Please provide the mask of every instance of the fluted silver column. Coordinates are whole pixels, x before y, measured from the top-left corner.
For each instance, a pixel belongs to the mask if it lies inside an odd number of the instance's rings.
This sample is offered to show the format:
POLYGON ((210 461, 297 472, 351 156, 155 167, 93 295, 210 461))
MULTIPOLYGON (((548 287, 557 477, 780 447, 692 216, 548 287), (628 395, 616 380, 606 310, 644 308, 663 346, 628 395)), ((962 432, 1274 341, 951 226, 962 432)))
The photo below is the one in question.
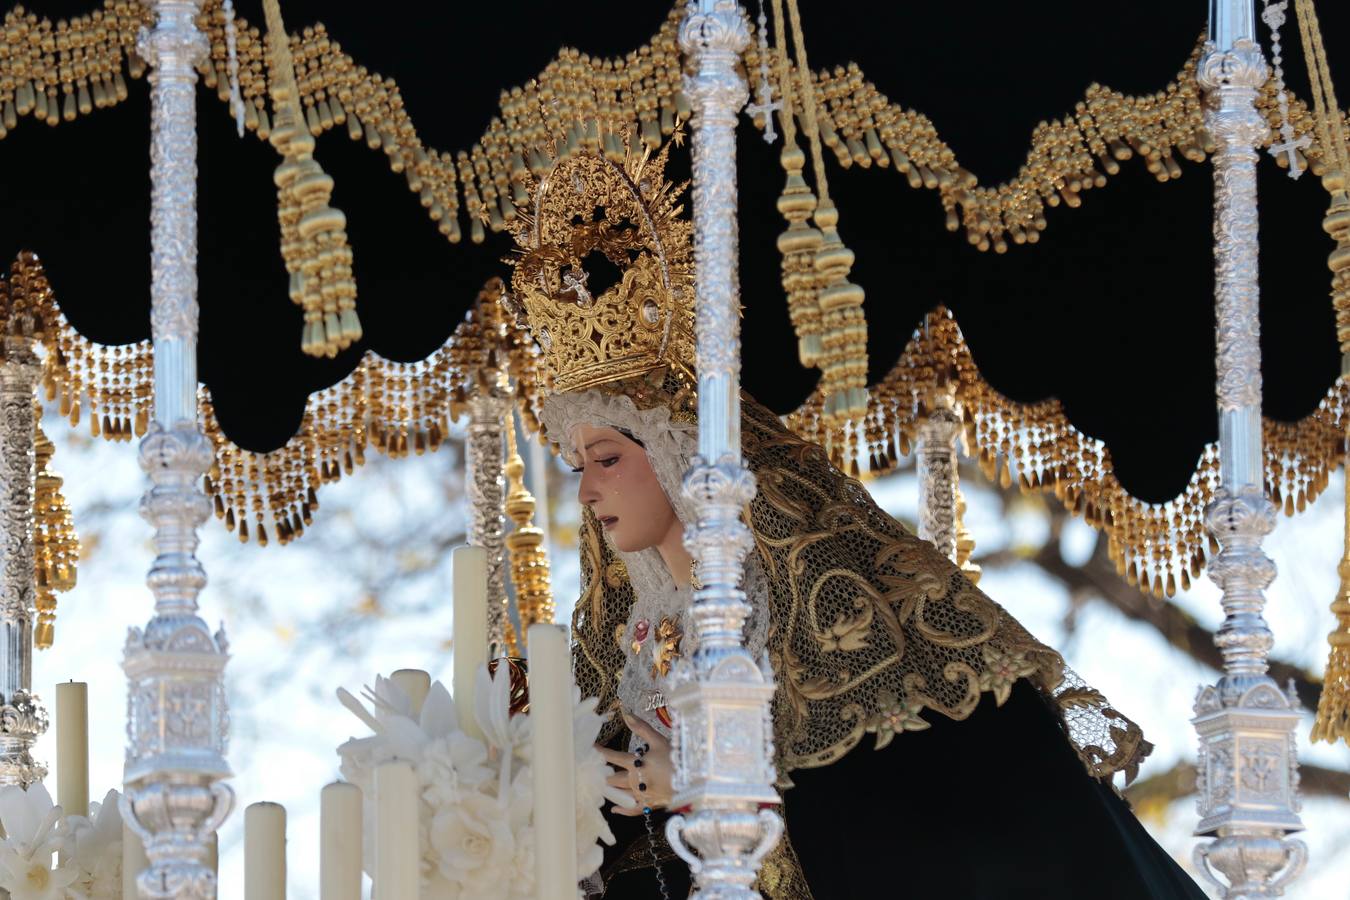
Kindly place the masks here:
POLYGON ((3 339, 3 357, 0 361, 0 515, 3 519, 3 532, 0 536, 3 569, 0 573, 0 634, 4 634, 0 669, 0 784, 28 785, 45 777, 46 767, 32 758, 31 747, 48 726, 47 714, 37 696, 32 693, 33 624, 36 614, 35 558, 34 554, 35 432, 34 392, 41 373, 34 337, 12 333, 3 339))
POLYGON ((122 816, 142 839, 150 865, 136 879, 141 898, 215 898, 216 877, 207 863, 213 834, 233 806, 233 791, 221 781, 231 774, 224 758, 229 726, 222 678, 228 650, 223 630, 213 634, 198 613, 197 597, 207 578, 195 554, 198 528, 211 514, 201 481, 213 461, 213 448, 198 424, 196 398, 197 272, 195 65, 208 53, 207 39, 194 25, 203 0, 152 0, 157 24, 141 33, 137 48, 151 68, 152 300, 151 318, 155 368, 155 417, 140 446, 140 463, 152 483, 141 502, 141 515, 153 525, 156 557, 146 580, 155 598, 155 614, 144 629, 129 629, 123 665, 128 678, 128 743, 122 816))
POLYGON ((509 621, 506 575, 505 537, 506 532, 505 429, 512 414, 512 392, 505 371, 498 368, 484 368, 479 373, 474 387, 468 399, 469 421, 465 445, 466 492, 470 510, 467 538, 469 544, 484 547, 487 557, 488 643, 490 658, 506 652, 509 621))
POLYGON ((690 617, 698 648, 692 658, 679 661, 670 676, 669 704, 674 718, 675 795, 671 808, 689 807, 689 813, 671 817, 665 830, 673 850, 690 864, 700 897, 716 900, 758 898, 752 886, 759 863, 781 835, 782 819, 767 805, 777 804, 770 709, 775 684, 767 657, 757 662, 743 646, 743 626, 750 609, 739 581, 753 538, 739 514, 755 495, 755 481, 741 458, 739 388, 740 363, 737 252, 736 122, 749 94, 738 68, 739 54, 749 41, 748 21, 735 0, 692 1, 680 30, 680 43, 694 73, 685 77, 684 91, 693 108, 693 202, 695 233, 697 366, 699 398, 699 453, 686 476, 683 488, 697 509, 695 526, 686 530, 685 543, 697 562, 701 587, 695 591, 690 617))
POLYGON ((961 429, 961 418, 949 391, 936 392, 927 417, 920 427, 917 451, 917 462, 920 508, 918 533, 920 538, 933 543, 942 554, 953 561, 957 560, 957 454, 956 441, 961 429))
POLYGON ((1217 401, 1220 423, 1221 484, 1206 514, 1206 524, 1223 548, 1209 566, 1210 576, 1221 589, 1225 618, 1215 638, 1225 664, 1218 685, 1202 687, 1196 702, 1194 723, 1200 738, 1197 835, 1215 838, 1195 847, 1196 868, 1228 898, 1278 897, 1306 863, 1306 846, 1285 836, 1301 829, 1295 737, 1300 708, 1291 688, 1285 693, 1266 672, 1272 635, 1263 617, 1264 590, 1275 578, 1275 567, 1260 545, 1275 524, 1276 510, 1263 491, 1256 174, 1257 146, 1267 134, 1267 123, 1255 107, 1256 94, 1266 80, 1266 65, 1256 41, 1252 0, 1211 0, 1210 39, 1197 74, 1206 97, 1205 122, 1218 147, 1214 154, 1217 339, 1217 401))

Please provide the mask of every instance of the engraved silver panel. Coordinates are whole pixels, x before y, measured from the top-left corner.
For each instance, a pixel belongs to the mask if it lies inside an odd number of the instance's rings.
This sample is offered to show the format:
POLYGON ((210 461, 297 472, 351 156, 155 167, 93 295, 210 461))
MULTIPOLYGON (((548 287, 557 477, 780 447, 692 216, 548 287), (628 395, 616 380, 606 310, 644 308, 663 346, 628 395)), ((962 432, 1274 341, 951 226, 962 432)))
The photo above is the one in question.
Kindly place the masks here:
POLYGON ((961 430, 961 416, 949 401, 933 409, 920 428, 917 451, 917 463, 920 505, 918 536, 934 544, 943 555, 955 562, 957 557, 957 457, 956 440, 961 430))

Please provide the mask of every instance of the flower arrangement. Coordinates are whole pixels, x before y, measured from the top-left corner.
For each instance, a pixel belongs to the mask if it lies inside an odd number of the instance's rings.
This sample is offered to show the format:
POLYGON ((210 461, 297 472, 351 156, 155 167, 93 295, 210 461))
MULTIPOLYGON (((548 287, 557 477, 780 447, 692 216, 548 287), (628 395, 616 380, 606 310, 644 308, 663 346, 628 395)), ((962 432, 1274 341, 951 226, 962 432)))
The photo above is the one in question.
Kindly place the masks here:
POLYGON ((14 900, 118 900, 121 896, 122 824, 118 808, 119 792, 110 790, 102 803, 90 803, 89 816, 65 815, 61 807, 55 805, 44 784, 36 783, 25 789, 12 785, 0 787, 0 822, 5 832, 0 841, 0 886, 14 900))
MULTIPOLYGON (((434 683, 416 715, 408 695, 395 682, 377 675, 374 688, 364 690, 370 708, 344 689, 337 690, 340 701, 374 732, 339 746, 342 776, 372 796, 375 766, 395 758, 412 763, 420 788, 421 897, 425 900, 454 900, 488 896, 514 900, 531 900, 535 889, 531 717, 510 713, 510 678, 504 665, 495 676, 480 668, 474 700, 475 719, 484 736, 482 740, 461 730, 454 700, 440 681, 434 683)), ((604 800, 630 806, 631 798, 605 783, 610 770, 593 745, 602 723, 593 698, 583 700, 573 687, 573 722, 576 795, 577 870, 583 877, 599 869, 603 852, 600 844, 615 841, 601 811, 604 800)), ((365 804, 364 868, 373 873, 373 804, 365 804)))

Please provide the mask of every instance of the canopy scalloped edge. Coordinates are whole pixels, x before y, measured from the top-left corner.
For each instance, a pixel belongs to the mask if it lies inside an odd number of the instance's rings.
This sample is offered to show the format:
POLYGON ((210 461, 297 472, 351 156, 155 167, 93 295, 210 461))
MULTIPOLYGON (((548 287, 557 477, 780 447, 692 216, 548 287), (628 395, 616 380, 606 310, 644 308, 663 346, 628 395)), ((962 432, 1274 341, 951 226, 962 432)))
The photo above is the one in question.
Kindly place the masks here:
MULTIPOLYGON (((502 230, 527 198, 528 173, 540 174, 553 163, 552 155, 587 150, 621 154, 624 134, 634 134, 653 148, 690 112, 680 89, 681 65, 676 36, 684 5, 677 2, 651 40, 621 58, 599 59, 565 48, 530 83, 501 91, 500 114, 471 148, 440 152, 422 143, 395 80, 368 71, 345 53, 320 24, 303 28, 290 39, 304 123, 315 136, 344 125, 350 137, 384 152, 391 170, 405 174, 407 185, 451 242, 461 240, 461 211, 465 212, 472 241, 483 241, 487 229, 502 230)), ((1069 114, 1037 125, 1023 166, 1012 181, 984 187, 966 170, 926 116, 889 101, 854 65, 813 73, 822 138, 840 165, 897 169, 913 187, 936 190, 950 230, 964 229, 972 245, 1002 253, 1010 244, 1035 243, 1046 225, 1044 206, 1081 205, 1081 192, 1104 185, 1123 160, 1137 154, 1158 180, 1167 181, 1182 174, 1176 156, 1203 161, 1210 141, 1203 128, 1200 97, 1194 76, 1199 44, 1172 81, 1155 93, 1133 97, 1093 84, 1069 114)), ((139 78, 145 66, 133 50, 137 33, 148 21, 148 7, 125 0, 105 0, 101 10, 55 23, 11 8, 0 48, 0 66, 13 75, 0 90, 0 138, 26 113, 52 124, 120 102, 127 94, 123 71, 139 78)), ((261 140, 270 134, 265 43, 258 27, 236 19, 240 85, 247 127, 261 140)), ((219 0, 208 0, 198 23, 208 36, 212 52, 201 66, 204 83, 228 103, 226 18, 219 0)), ((1296 134, 1311 137, 1305 159, 1314 173, 1322 172, 1324 154, 1307 104, 1291 97, 1288 112, 1296 134)), ((1258 103, 1277 134, 1279 111, 1273 82, 1266 84, 1258 103)), ((758 67, 760 48, 752 41, 743 60, 750 72, 758 67)))
MULTIPOLYGON (((909 450, 939 394, 945 393, 962 409, 967 446, 992 481, 1055 494, 1064 506, 1107 535, 1120 574, 1161 597, 1197 578, 1213 548, 1203 528, 1203 511, 1218 483, 1218 445, 1207 445, 1185 490, 1174 500, 1152 505, 1132 496, 1117 480, 1108 448, 1074 428, 1055 399, 1025 405, 1005 398, 983 379, 952 315, 939 306, 914 333, 894 369, 873 389, 865 423, 838 441, 824 435, 818 394, 786 419, 795 432, 830 446, 837 464, 847 465, 865 449, 873 472, 885 472, 909 450)), ((437 449, 466 402, 478 373, 490 366, 505 366, 517 383, 517 402, 527 429, 538 432, 537 405, 543 392, 541 365, 528 335, 505 324, 498 300, 504 288, 497 278, 484 286, 473 311, 447 343, 420 363, 396 363, 369 352, 343 381, 309 396, 297 434, 278 450, 258 454, 236 446, 220 430, 206 388, 200 390, 200 410, 217 455, 207 486, 218 516, 244 540, 287 542, 301 535, 318 507, 318 489, 363 465, 367 446, 396 459, 437 449)), ((152 402, 153 356, 150 342, 111 347, 88 342, 62 319, 37 256, 25 252, 14 262, 7 283, 26 285, 30 294, 42 294, 58 327, 48 329, 46 387, 72 425, 87 419, 92 435, 122 441, 144 433, 152 402)), ((1312 414, 1294 423, 1264 420, 1266 489, 1288 516, 1304 510, 1326 487, 1332 470, 1343 462, 1350 384, 1339 379, 1312 414)))
MULTIPOLYGON (((653 149, 689 111, 680 86, 681 68, 676 35, 684 4, 679 2, 649 41, 620 58, 600 59, 566 47, 527 84, 502 90, 500 111, 473 147, 441 152, 422 143, 395 80, 367 70, 345 52, 320 23, 305 27, 290 37, 304 119, 314 136, 344 125, 349 136, 385 153, 392 170, 403 174, 431 218, 452 242, 462 239, 461 209, 476 242, 514 217, 524 171, 546 169, 545 146, 614 150, 623 131, 639 135, 653 149)), ((897 169, 913 187, 937 190, 949 230, 965 229, 971 243, 984 249, 1033 242, 1045 225, 1044 206, 1080 206, 1082 191, 1102 186, 1123 160, 1138 154, 1162 182, 1181 175, 1175 155, 1202 162, 1210 142, 1201 123, 1201 101, 1193 75, 1199 44, 1173 80, 1155 93, 1131 97, 1094 83, 1071 112, 1036 126, 1023 164, 1014 180, 985 186, 960 163, 927 116, 888 100, 854 64, 812 74, 819 97, 821 135, 840 165, 897 169)), ((150 19, 148 7, 128 0, 104 0, 103 7, 83 16, 56 22, 12 9, 5 15, 6 36, 0 43, 0 67, 13 75, 0 90, 4 137, 26 113, 52 124, 119 103, 127 94, 123 71, 140 78, 145 65, 134 52, 136 34, 150 19)), ((258 27, 237 18, 239 75, 247 128, 262 140, 270 135, 265 41, 258 27)), ((228 104, 227 44, 221 0, 207 0, 199 24, 210 38, 211 52, 201 67, 204 83, 228 104)), ((1306 159, 1319 174, 1323 155, 1307 105, 1292 97, 1289 115, 1297 135, 1311 136, 1306 159)), ((1275 127, 1280 119, 1272 83, 1266 84, 1258 105, 1275 127)), ((744 54, 747 71, 758 68, 759 47, 752 41, 744 54)))
MULTIPOLYGON (((976 456, 986 476, 1007 488, 1016 480, 1023 491, 1053 492, 1066 508, 1106 535, 1119 574, 1158 597, 1170 596, 1199 576, 1209 555, 1218 550, 1204 529, 1204 510, 1219 485, 1218 444, 1207 444, 1183 493, 1164 503, 1147 503, 1130 494, 1117 479, 1108 447, 1071 425, 1058 399, 1018 404, 998 392, 981 375, 951 312, 938 306, 913 334, 896 365, 872 391, 864 424, 838 440, 823 427, 818 393, 787 419, 797 433, 829 445, 838 464, 858 459, 865 448, 872 472, 884 473, 915 443, 928 413, 943 399, 954 400, 963 417, 967 452, 976 456)), ((1266 491, 1287 516, 1302 511, 1327 487, 1331 471, 1344 461, 1350 397, 1350 382, 1339 378, 1311 415, 1292 423, 1263 419, 1266 491)))
MULTIPOLYGON (((447 437, 450 421, 462 412, 477 373, 495 363, 505 365, 522 388, 520 395, 534 397, 537 369, 533 347, 503 326, 498 301, 502 288, 500 279, 491 279, 480 296, 481 315, 470 314, 445 344, 425 359, 414 363, 393 362, 367 351, 353 371, 336 384, 308 396, 298 431, 279 449, 262 454, 243 449, 228 439, 217 421, 208 388, 199 387, 199 415, 215 449, 215 461, 204 484, 217 516, 243 540, 267 545, 270 535, 283 544, 302 534, 318 507, 318 489, 365 463, 367 446, 394 459, 436 451, 447 437), (484 340, 484 320, 497 338, 484 340)), ((0 295, 8 296, 14 285, 42 311, 46 326, 40 342, 46 349, 43 378, 48 400, 57 400, 60 413, 74 427, 87 420, 91 436, 124 442, 145 434, 153 406, 153 344, 148 341, 114 347, 86 341, 62 316, 38 256, 25 251, 14 261, 7 279, 0 279, 0 295)), ((524 422, 538 430, 533 408, 522 400, 524 422)))

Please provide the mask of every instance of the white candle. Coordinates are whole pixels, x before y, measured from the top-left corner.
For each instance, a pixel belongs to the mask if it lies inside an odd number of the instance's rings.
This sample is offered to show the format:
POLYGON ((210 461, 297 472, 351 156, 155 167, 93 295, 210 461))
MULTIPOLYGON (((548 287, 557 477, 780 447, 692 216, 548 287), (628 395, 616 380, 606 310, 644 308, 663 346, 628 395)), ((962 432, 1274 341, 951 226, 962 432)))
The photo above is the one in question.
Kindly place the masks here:
POLYGON ((486 552, 482 547, 462 546, 454 549, 452 557, 453 579, 453 693, 461 728, 468 735, 482 739, 482 735, 475 718, 474 685, 479 670, 487 660, 486 552))
POLYGON ((417 900, 420 888, 419 800, 415 773, 410 764, 402 760, 393 760, 376 766, 374 787, 376 808, 375 865, 373 896, 379 900, 417 900))
POLYGON ((575 900, 577 893, 575 767, 572 724, 572 680, 568 639, 565 627, 549 624, 535 624, 528 629, 530 712, 532 727, 532 763, 534 783, 534 821, 536 840, 536 900, 575 900))
POLYGON ((89 816, 88 764, 88 724, 87 683, 69 681, 56 685, 57 790, 57 801, 66 815, 89 816))
POLYGON ((325 786, 321 791, 320 900, 361 900, 362 882, 362 792, 357 786, 344 782, 334 782, 325 786))
POLYGON ((258 802, 247 807, 245 814, 245 900, 286 900, 286 840, 285 835, 286 819, 284 806, 271 802, 258 802))
POLYGON ((424 700, 429 692, 431 681, 429 673, 422 670, 412 669, 400 669, 392 673, 390 679, 401 688, 411 701, 411 711, 414 718, 419 717, 424 700))
POLYGON ((137 876, 145 869, 149 867, 149 861, 140 837, 124 823, 122 833, 123 846, 122 859, 122 897, 128 900, 135 900, 140 896, 136 884, 137 876))

